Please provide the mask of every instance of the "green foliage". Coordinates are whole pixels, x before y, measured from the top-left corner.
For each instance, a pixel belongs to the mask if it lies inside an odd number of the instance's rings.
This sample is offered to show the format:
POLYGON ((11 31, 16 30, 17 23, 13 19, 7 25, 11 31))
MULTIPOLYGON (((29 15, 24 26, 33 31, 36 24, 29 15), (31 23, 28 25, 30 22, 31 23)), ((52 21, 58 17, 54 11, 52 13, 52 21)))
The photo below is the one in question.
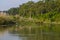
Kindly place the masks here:
POLYGON ((8 13, 11 15, 15 15, 19 13, 19 12, 18 8, 12 8, 8 10, 8 13))
POLYGON ((0 15, 0 25, 11 25, 15 24, 14 18, 15 19, 14 17, 10 15, 9 17, 9 15, 3 16, 0 15))
POLYGON ((23 17, 27 17, 39 19, 44 21, 48 20, 52 22, 55 21, 60 20, 59 17, 60 19, 60 13, 59 15, 60 11, 60 1, 58 0, 45 0, 45 2, 43 2, 44 0, 43 1, 39 1, 35 3, 36 2, 30 1, 19 6, 21 7, 18 8, 12 8, 8 10, 8 13, 13 14, 13 15, 18 14, 23 17))

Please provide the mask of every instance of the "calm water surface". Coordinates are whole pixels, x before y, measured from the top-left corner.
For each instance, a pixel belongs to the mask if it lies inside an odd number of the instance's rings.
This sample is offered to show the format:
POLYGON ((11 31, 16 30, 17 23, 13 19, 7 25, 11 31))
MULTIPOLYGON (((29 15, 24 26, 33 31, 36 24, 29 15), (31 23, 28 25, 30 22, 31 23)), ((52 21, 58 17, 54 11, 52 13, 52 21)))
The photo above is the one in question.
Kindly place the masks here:
POLYGON ((60 40, 60 25, 52 25, 48 24, 50 25, 42 25, 32 28, 31 28, 27 27, 29 28, 23 27, 23 29, 21 28, 19 29, 18 27, 17 29, 14 27, 13 27, 9 29, 8 28, 3 30, 3 31, 0 32, 0 40, 60 40))

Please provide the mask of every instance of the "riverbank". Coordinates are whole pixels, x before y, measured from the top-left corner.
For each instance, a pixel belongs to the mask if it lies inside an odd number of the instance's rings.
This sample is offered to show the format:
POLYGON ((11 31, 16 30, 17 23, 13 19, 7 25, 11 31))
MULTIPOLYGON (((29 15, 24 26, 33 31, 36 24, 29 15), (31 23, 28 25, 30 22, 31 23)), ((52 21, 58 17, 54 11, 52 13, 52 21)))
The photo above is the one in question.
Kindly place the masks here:
POLYGON ((48 24, 60 24, 60 21, 53 21, 45 19, 45 20, 35 18, 31 18, 19 17, 19 19, 17 21, 21 23, 24 22, 30 22, 39 24, 43 23, 48 24))
POLYGON ((52 21, 47 19, 43 19, 33 18, 27 17, 29 18, 25 17, 24 17, 17 15, 12 16, 14 15, 7 15, 3 16, 0 16, 0 25, 4 26, 9 25, 16 25, 17 22, 17 26, 19 23, 19 25, 24 24, 25 25, 26 24, 31 25, 32 23, 35 24, 43 24, 41 23, 50 24, 60 24, 60 21, 52 21))

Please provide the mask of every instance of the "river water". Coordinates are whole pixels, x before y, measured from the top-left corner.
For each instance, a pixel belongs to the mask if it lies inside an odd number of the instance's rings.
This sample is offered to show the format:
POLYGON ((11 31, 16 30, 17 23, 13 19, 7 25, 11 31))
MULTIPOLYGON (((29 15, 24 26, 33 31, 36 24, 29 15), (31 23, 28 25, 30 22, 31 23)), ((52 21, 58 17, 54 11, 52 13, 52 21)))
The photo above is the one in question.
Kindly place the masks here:
POLYGON ((0 40, 60 40, 60 25, 40 25, 40 26, 35 28, 31 28, 31 30, 29 30, 28 28, 20 29, 15 30, 17 29, 13 27, 10 29, 8 28, 3 30, 3 31, 0 32, 0 40), (41 27, 42 27, 42 28, 41 29, 41 27))

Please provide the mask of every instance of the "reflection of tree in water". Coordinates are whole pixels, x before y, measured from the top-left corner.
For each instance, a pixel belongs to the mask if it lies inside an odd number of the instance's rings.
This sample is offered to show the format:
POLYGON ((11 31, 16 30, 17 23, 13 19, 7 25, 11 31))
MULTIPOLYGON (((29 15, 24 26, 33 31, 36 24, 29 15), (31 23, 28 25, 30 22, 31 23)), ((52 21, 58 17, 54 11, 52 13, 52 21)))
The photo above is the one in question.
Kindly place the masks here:
MULTIPOLYGON (((31 27, 31 30, 29 29, 29 27, 26 28, 26 27, 23 27, 23 29, 20 29, 18 31, 11 31, 11 34, 13 33, 14 34, 15 33, 15 34, 19 34, 18 36, 21 37, 23 40, 60 40, 60 35, 59 32, 56 33, 55 28, 54 27, 57 27, 56 25, 52 25, 50 24, 50 25, 40 25, 39 27, 36 27, 36 28, 31 27), (41 34, 41 29, 42 29, 42 34, 41 34), (41 35, 43 35, 41 36, 41 35), (57 34, 58 33, 58 34, 57 34), (43 38, 43 39, 42 39, 43 38)), ((59 27, 59 26, 58 26, 59 27)))
POLYGON ((18 34, 18 36, 25 40, 35 40, 39 39, 40 40, 40 29, 38 28, 31 28, 31 30, 28 29, 30 28, 26 28, 16 31, 13 30, 13 32, 11 29, 10 33, 13 34, 18 34))
POLYGON ((38 33, 38 29, 37 31, 35 30, 31 30, 31 31, 26 33, 24 30, 24 34, 23 32, 21 36, 20 34, 20 37, 26 37, 26 40, 41 40, 41 35, 40 37, 41 33, 39 33, 40 31, 38 33))

